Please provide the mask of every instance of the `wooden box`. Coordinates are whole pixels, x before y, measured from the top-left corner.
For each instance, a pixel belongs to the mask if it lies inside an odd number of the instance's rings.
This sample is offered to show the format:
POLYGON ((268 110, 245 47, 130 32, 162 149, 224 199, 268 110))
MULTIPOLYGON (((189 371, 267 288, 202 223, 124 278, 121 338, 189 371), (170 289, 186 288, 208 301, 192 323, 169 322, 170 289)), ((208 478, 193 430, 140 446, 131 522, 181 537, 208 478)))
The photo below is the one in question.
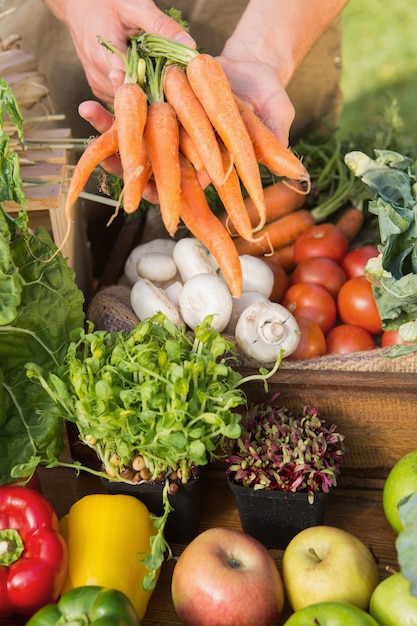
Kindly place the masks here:
MULTIPOLYGON (((307 364, 304 369, 294 369, 281 367, 269 382, 268 395, 279 391, 281 403, 297 412, 305 403, 318 408, 321 416, 328 424, 335 423, 339 431, 345 435, 348 451, 344 460, 340 484, 356 486, 381 487, 390 469, 399 458, 411 450, 417 448, 417 434, 416 405, 417 399, 416 376, 415 372, 334 371, 327 369, 317 370, 309 369, 307 364)), ((260 383, 250 382, 245 385, 249 398, 256 401, 265 397, 263 387, 260 383)))

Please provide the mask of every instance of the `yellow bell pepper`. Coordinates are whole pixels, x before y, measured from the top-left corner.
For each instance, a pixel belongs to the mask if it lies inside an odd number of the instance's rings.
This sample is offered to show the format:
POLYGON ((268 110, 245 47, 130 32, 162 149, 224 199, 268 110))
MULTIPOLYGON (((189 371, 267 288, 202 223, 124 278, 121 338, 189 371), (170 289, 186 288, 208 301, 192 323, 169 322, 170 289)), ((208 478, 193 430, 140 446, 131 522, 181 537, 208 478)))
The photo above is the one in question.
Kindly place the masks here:
MULTIPOLYGON (((156 532, 147 508, 143 503, 129 495, 93 494, 85 496, 73 504, 66 516, 61 519, 60 530, 67 542, 69 559, 67 580, 64 585, 62 594, 73 588, 88 585, 95 585, 120 590, 129 598, 136 610, 141 621, 144 616, 153 591, 143 589, 143 579, 150 572, 141 560, 150 550, 150 539, 156 532)), ((156 570, 156 581, 160 570, 156 570)))

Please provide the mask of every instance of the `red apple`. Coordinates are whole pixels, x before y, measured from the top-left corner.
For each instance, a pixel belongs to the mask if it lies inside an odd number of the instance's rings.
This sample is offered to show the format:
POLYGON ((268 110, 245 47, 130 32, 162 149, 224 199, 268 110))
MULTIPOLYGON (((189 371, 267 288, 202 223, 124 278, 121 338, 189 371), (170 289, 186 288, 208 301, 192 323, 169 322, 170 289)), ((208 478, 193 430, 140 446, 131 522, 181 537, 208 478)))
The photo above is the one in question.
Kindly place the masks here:
POLYGON ((284 594, 282 580, 274 560, 265 546, 252 537, 238 530, 221 528, 212 528, 203 532, 189 543, 178 559, 173 572, 171 589, 174 607, 184 626, 276 626, 279 622, 284 603, 284 594))
POLYGON ((378 583, 379 572, 376 562, 371 552, 359 538, 344 530, 335 527, 322 525, 308 528, 297 534, 288 545, 283 555, 282 570, 285 592, 290 605, 295 612, 308 605, 320 602, 333 601, 347 602, 367 611, 371 595, 378 583))
POLYGON ((285 622, 284 626, 379 626, 375 619, 361 609, 353 605, 341 602, 323 602, 310 605, 296 612, 285 622))

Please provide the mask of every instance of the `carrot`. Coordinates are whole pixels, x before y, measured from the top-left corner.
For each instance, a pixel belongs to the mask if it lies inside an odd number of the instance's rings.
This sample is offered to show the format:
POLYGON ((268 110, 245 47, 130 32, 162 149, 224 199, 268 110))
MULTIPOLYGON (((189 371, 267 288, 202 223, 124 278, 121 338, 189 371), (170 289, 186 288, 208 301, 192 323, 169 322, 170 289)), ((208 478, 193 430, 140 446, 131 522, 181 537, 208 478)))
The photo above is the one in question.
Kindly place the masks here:
MULTIPOLYGON (((140 168, 139 166, 137 176, 133 177, 130 185, 130 189, 135 188, 135 193, 138 197, 142 198, 145 187, 149 180, 152 174, 152 168, 145 140, 143 139, 139 158, 140 168)), ((131 201, 126 206, 125 201, 125 194, 126 190, 124 186, 120 197, 123 201, 124 212, 129 213, 137 209, 139 205, 135 206, 131 201)))
POLYGON ((137 209, 141 199, 137 182, 137 178, 143 166, 141 162, 141 146, 147 114, 147 101, 146 96, 139 84, 131 82, 125 82, 116 90, 114 102, 115 121, 118 135, 119 153, 123 170, 123 181, 124 207, 126 212, 130 213, 137 209))
POLYGON ((293 152, 288 148, 284 147, 273 133, 251 109, 243 100, 235 96, 239 111, 253 144, 257 160, 268 168, 273 174, 306 183, 310 184, 310 176, 303 164, 293 152))
MULTIPOLYGON (((228 217, 231 221, 237 233, 243 238, 248 241, 258 241, 253 236, 253 229, 251 221, 248 215, 244 199, 242 193, 239 177, 233 166, 226 180, 220 185, 214 185, 228 217)), ((220 150, 225 168, 229 166, 230 160, 230 156, 226 148, 223 143, 219 141, 220 150)), ((228 222, 225 225, 228 230, 228 222)))
POLYGON ((246 254, 251 254, 255 256, 259 256, 270 253, 274 250, 285 246, 294 242, 299 234, 315 223, 310 211, 304 209, 300 209, 268 224, 261 230, 257 234, 258 237, 262 237, 262 241, 253 242, 249 242, 240 237, 233 240, 239 255, 246 254))
POLYGON ((353 206, 349 206, 343 211, 339 217, 336 222, 336 226, 344 233, 347 238, 350 243, 356 238, 363 226, 364 222, 364 216, 363 212, 359 209, 353 206))
POLYGON ((184 127, 180 123, 179 128, 179 148, 181 152, 192 164, 197 172, 201 172, 204 171, 204 165, 197 150, 196 146, 194 142, 184 127))
MULTIPOLYGON (((266 223, 273 221, 302 207, 305 201, 306 196, 302 191, 302 185, 294 180, 289 183, 281 181, 274 184, 269 185, 263 189, 266 212, 266 223)), ((247 197, 244 200, 246 211, 253 227, 256 222, 257 216, 256 208, 251 198, 247 197)), ((227 215, 221 217, 222 224, 226 224, 232 235, 237 233, 236 227, 227 215)))
POLYGON ((181 205, 180 214, 182 220, 191 233, 203 243, 216 259, 223 273, 232 295, 239 298, 242 291, 242 270, 239 257, 232 240, 227 231, 210 209, 205 195, 192 164, 180 154, 181 180, 181 205))
POLYGON ((289 274, 295 267, 294 254, 294 242, 285 246, 278 248, 270 255, 269 254, 267 258, 281 267, 289 274))
POLYGON ((262 184, 258 164, 252 143, 240 114, 228 80, 224 71, 216 59, 208 54, 198 54, 190 60, 187 66, 187 76, 193 90, 197 96, 212 124, 230 153, 238 174, 248 194, 252 199, 258 212, 258 223, 257 227, 262 228, 265 222, 265 206, 263 196, 262 184))
POLYGON ((144 135, 152 167, 153 175, 158 195, 162 219, 166 229, 170 236, 174 235, 178 228, 180 205, 180 174, 179 151, 179 132, 177 116, 173 108, 167 101, 154 101, 149 105, 147 120, 145 126, 144 135))
POLYGON ((177 65, 167 65, 164 71, 163 86, 165 98, 174 109, 180 122, 192 140, 202 163, 213 183, 219 185, 223 183, 225 176, 222 159, 212 125, 202 105, 194 92, 184 71, 177 65))
POLYGON ((87 183, 90 176, 94 170, 101 162, 115 154, 118 149, 118 136, 114 122, 111 127, 91 142, 86 148, 79 159, 74 169, 68 188, 65 204, 65 211, 68 221, 70 221, 70 210, 75 203, 87 183))

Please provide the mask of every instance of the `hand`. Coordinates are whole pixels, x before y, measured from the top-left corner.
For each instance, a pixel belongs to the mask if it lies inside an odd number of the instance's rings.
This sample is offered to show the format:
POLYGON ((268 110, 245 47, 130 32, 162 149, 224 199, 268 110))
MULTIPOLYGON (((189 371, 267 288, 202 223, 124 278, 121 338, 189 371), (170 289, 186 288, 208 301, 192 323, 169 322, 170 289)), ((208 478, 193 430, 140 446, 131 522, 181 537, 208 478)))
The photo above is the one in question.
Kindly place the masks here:
POLYGON ((284 87, 280 81, 276 68, 265 63, 257 61, 238 61, 227 57, 222 54, 218 58, 227 76, 233 92, 247 102, 264 122, 274 133, 284 146, 288 145, 289 132, 295 115, 294 107, 284 87))
POLYGON ((76 50, 84 69, 89 84, 95 96, 108 104, 112 103, 115 87, 123 81, 124 73, 124 62, 120 55, 110 52, 97 41, 99 35, 124 53, 126 52, 128 40, 142 29, 146 31, 173 39, 194 48, 196 44, 189 34, 174 20, 158 9, 152 0, 99 0, 85 0, 78 2, 71 0, 45 0, 53 12, 68 25, 76 50))

